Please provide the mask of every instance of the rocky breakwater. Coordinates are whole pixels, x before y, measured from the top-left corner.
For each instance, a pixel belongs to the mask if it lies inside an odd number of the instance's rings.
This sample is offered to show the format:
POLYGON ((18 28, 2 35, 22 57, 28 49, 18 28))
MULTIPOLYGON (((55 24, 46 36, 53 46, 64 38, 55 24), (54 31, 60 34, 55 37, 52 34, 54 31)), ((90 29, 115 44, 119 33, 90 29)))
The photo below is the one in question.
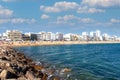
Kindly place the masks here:
MULTIPOLYGON (((67 73, 71 71, 70 69, 66 68, 59 70, 45 68, 44 65, 41 65, 37 63, 33 62, 33 60, 26 57, 24 54, 17 51, 10 47, 0 47, 0 80, 66 80, 65 77, 61 76, 65 73, 67 73)), ((69 75, 66 76, 69 77, 69 75)))

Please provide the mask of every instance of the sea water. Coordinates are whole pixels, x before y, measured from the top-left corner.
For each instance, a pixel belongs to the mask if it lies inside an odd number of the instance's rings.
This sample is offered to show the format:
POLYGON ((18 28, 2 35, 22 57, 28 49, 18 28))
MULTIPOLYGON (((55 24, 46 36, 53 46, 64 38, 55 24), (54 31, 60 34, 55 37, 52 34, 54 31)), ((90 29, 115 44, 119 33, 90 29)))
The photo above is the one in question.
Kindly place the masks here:
POLYGON ((79 44, 77 45, 58 45, 44 46, 20 47, 16 47, 16 49, 20 51, 25 53, 25 55, 31 58, 35 61, 46 62, 44 63, 50 64, 56 66, 56 68, 67 68, 65 67, 72 69, 70 76, 70 79, 67 80, 120 80, 120 44, 79 44))

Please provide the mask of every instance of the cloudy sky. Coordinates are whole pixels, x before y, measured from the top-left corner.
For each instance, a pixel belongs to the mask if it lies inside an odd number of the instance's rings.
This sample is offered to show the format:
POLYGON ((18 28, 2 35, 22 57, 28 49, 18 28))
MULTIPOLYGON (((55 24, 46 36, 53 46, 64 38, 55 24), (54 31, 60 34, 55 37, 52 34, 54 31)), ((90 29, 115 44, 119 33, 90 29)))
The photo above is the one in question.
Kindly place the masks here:
POLYGON ((0 33, 4 32, 8 29, 12 30, 13 29, 22 30, 20 31, 26 32, 30 32, 49 31, 55 32, 72 33, 76 33, 81 34, 81 32, 86 31, 91 31, 100 30, 104 33, 105 32, 110 34, 111 35, 116 35, 120 36, 120 0, 0 0, 0 33))

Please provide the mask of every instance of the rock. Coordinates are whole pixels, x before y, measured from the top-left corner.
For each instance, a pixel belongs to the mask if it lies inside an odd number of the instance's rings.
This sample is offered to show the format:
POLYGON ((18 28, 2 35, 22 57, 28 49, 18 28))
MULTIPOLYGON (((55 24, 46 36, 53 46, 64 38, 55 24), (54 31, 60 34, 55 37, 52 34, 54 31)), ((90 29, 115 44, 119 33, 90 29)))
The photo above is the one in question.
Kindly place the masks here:
POLYGON ((55 70, 51 69, 52 70, 48 70, 48 74, 50 75, 55 73, 55 70))
POLYGON ((6 79, 8 76, 8 71, 7 70, 3 70, 0 74, 0 78, 2 79, 6 79))
POLYGON ((54 77, 53 80, 60 80, 60 78, 58 77, 54 77))
POLYGON ((65 68, 61 70, 61 72, 66 73, 66 72, 70 72, 72 70, 68 68, 65 68))
POLYGON ((27 71, 26 75, 25 75, 27 79, 31 80, 35 80, 33 79, 35 78, 32 72, 28 71, 27 71))
POLYGON ((42 80, 47 80, 48 75, 46 74, 44 74, 42 80))
POLYGON ((6 67, 10 67, 12 65, 10 63, 6 63, 6 67))
POLYGON ((24 76, 22 77, 20 77, 16 80, 27 80, 24 76))
POLYGON ((18 80, 16 79, 4 79, 7 80, 18 80))
POLYGON ((14 78, 18 78, 18 76, 6 70, 3 70, 0 74, 0 78, 3 79, 7 79, 14 78))
POLYGON ((40 71, 42 68, 43 70, 43 66, 35 65, 34 64, 34 69, 40 71))
POLYGON ((7 72, 8 71, 12 73, 16 74, 15 68, 14 70, 12 67, 8 67, 10 68, 7 68, 7 72))
POLYGON ((3 60, 7 60, 7 58, 3 56, 1 59, 3 60))
MULTIPOLYGON (((9 47, 0 47, 0 80, 61 80, 61 76, 60 78, 59 75, 60 70, 56 71, 56 68, 50 67, 52 65, 45 63, 37 63, 33 62, 33 60, 26 57, 24 54, 17 51, 9 47)), ((63 74, 71 71, 71 69, 65 68, 61 70, 61 74, 62 72, 63 74)))

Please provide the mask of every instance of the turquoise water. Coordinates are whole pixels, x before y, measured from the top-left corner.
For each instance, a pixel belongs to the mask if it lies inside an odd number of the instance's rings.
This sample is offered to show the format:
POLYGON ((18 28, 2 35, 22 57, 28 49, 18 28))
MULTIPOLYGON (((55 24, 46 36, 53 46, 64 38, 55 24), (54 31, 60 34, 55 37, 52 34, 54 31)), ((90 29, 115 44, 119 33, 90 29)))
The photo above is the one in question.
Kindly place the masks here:
POLYGON ((61 45, 47 46, 43 46, 25 47, 21 47, 15 48, 23 52, 28 56, 32 58, 36 61, 40 61, 45 62, 49 64, 55 65, 57 69, 58 68, 63 68, 65 67, 73 69, 70 75, 71 78, 68 80, 120 80, 120 44, 84 44, 82 45, 61 45))

